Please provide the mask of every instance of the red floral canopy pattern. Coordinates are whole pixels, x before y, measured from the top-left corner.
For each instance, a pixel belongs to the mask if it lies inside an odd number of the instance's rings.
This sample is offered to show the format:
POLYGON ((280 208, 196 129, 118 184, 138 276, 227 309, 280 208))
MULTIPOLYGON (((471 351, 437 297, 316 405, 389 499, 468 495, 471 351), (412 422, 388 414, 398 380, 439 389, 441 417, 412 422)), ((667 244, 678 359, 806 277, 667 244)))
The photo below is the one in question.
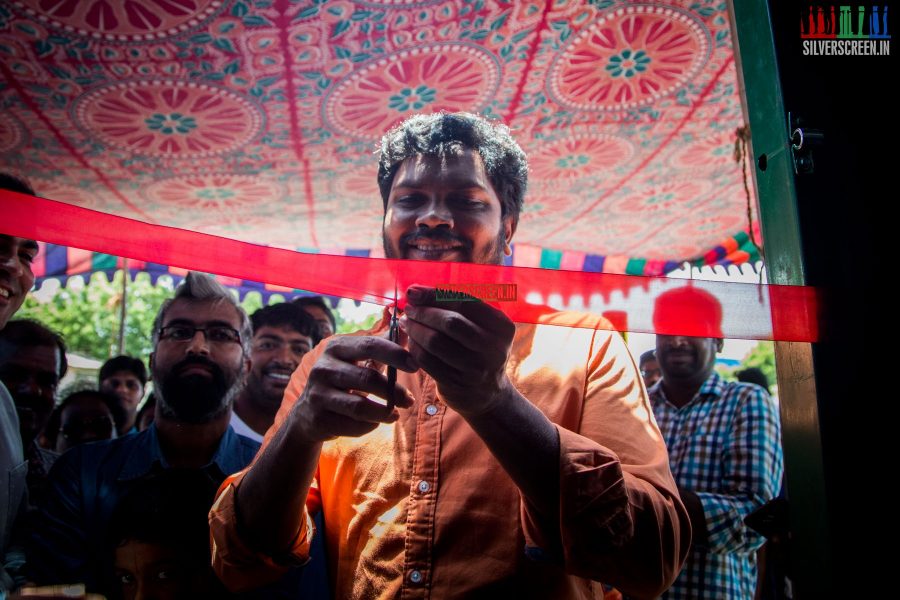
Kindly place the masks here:
POLYGON ((735 130, 743 124, 725 2, 504 1, 140 0, 14 0, 0 5, 0 169, 27 176, 40 196, 140 220, 292 249, 380 254, 381 202, 375 180, 375 143, 386 130, 414 112, 474 111, 509 124, 530 158, 530 187, 515 241, 523 246, 607 257, 610 265, 636 260, 657 263, 697 259, 749 230, 741 166, 734 161, 735 130))

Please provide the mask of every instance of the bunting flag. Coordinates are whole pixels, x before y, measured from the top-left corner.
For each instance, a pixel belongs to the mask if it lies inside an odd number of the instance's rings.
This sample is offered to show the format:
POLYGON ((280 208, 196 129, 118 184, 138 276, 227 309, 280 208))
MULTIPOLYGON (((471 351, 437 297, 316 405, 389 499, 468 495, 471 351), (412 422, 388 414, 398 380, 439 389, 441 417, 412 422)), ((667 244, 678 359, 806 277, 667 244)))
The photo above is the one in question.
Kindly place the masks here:
MULTIPOLYGON (((95 273, 100 273, 110 281, 114 273, 120 270, 127 270, 132 279, 139 273, 148 273, 151 283, 155 285, 161 276, 169 276, 176 286, 185 276, 189 270, 158 263, 124 258, 103 253, 39 241, 39 252, 32 265, 32 269, 35 276, 35 286, 38 290, 49 279, 58 280, 64 285, 71 276, 89 277, 95 273)), ((300 296, 319 295, 308 291, 256 281, 216 275, 217 281, 225 286, 236 290, 242 301, 248 293, 255 292, 260 294, 264 304, 269 302, 272 295, 277 294, 289 299, 300 296)), ((340 297, 324 296, 330 304, 336 307, 340 297)))
MULTIPOLYGON (((0 232, 136 260, 213 273, 224 276, 386 305, 393 300, 393 291, 416 283, 433 287, 460 286, 514 286, 516 299, 496 303, 514 321, 583 327, 583 320, 555 313, 554 309, 583 310, 610 316, 616 330, 752 339, 769 339, 810 342, 818 340, 818 304, 815 289, 805 287, 690 281, 619 274, 477 264, 398 260, 305 253, 257 245, 186 230, 155 225, 17 193, 0 191, 0 232)), ((562 267, 563 256, 549 258, 562 267)))
MULTIPOLYGON (((89 276, 93 273, 102 273, 109 280, 113 273, 124 268, 128 270, 131 277, 140 272, 148 273, 154 285, 162 275, 170 276, 177 285, 187 270, 157 263, 131 260, 127 262, 120 257, 54 244, 39 242, 41 250, 33 265, 38 290, 46 279, 55 279, 65 283, 68 278, 76 275, 89 276)), ((621 273, 615 268, 623 263, 617 257, 607 257, 573 251, 556 251, 523 244, 511 244, 512 255, 503 258, 506 265, 575 271, 621 273)), ((749 236, 743 233, 734 238, 730 238, 706 257, 695 262, 693 266, 720 266, 724 267, 746 263, 752 264, 760 257, 749 241, 749 236), (750 247, 736 259, 737 252, 724 257, 718 249, 734 245, 739 238, 744 238, 750 247)), ((273 293, 291 296, 306 295, 306 291, 254 281, 217 276, 218 282, 237 290, 242 300, 248 292, 258 292, 266 302, 273 293)), ((685 265, 674 261, 653 261, 637 259, 628 259, 625 268, 625 274, 653 276, 665 275, 685 265)), ((371 251, 366 249, 348 249, 343 252, 337 251, 327 252, 359 257, 370 257, 371 251)), ((317 254, 322 252, 317 249, 304 249, 305 253, 317 254)), ((328 297, 335 306, 338 298, 328 297)))

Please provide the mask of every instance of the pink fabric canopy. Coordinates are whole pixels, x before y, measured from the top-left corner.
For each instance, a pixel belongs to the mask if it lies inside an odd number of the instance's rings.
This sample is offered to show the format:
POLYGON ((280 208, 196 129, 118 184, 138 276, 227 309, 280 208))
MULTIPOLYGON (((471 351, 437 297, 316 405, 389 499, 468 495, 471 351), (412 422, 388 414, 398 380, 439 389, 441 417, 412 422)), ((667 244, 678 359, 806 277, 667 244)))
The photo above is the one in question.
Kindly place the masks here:
MULTIPOLYGON (((0 6, 0 169, 27 176, 39 195, 117 215, 274 246, 379 255, 381 202, 375 181, 375 145, 384 131, 412 113, 438 110, 478 112, 509 124, 530 158, 530 187, 516 241, 540 265, 541 250, 569 253, 566 268, 584 268, 571 256, 604 256, 604 271, 625 271, 629 260, 640 259, 641 273, 658 274, 677 261, 697 259, 746 235, 749 227, 741 166, 734 161, 735 131, 743 122, 725 2, 501 1, 129 0, 13 0, 0 6)), ((736 253, 731 263, 753 257, 746 251, 736 253)))

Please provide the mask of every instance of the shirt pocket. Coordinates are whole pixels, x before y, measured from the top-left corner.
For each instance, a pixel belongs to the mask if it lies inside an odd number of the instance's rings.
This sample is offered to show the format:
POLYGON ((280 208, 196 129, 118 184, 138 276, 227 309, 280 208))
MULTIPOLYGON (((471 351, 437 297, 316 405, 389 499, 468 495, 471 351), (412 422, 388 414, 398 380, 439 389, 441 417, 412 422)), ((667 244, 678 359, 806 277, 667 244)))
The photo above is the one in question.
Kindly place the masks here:
POLYGON ((711 491, 717 488, 722 474, 721 464, 722 440, 721 436, 713 433, 699 433, 692 436, 687 440, 682 453, 682 459, 678 465, 679 477, 678 484, 694 491, 711 491))

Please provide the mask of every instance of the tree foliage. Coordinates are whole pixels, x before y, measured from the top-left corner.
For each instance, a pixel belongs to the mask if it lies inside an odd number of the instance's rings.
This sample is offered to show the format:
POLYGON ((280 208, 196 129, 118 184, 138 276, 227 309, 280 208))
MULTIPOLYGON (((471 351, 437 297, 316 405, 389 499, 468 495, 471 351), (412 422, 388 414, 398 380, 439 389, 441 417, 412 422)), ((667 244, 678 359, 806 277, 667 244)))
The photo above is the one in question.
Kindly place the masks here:
POLYGON ((118 347, 118 338, 122 292, 121 282, 122 272, 117 272, 111 283, 101 274, 95 274, 88 283, 82 286, 70 281, 66 287, 61 287, 48 300, 42 301, 30 294, 16 318, 34 318, 62 335, 70 351, 99 360, 103 360, 121 353, 146 359, 151 351, 151 334, 152 324, 162 302, 173 295, 171 280, 162 278, 156 286, 152 285, 148 275, 142 274, 127 284, 127 309, 124 352, 118 347))
POLYGON ((360 320, 356 321, 343 318, 339 311, 334 311, 335 313, 337 324, 337 333, 349 333, 357 331, 370 329, 375 326, 376 322, 380 319, 380 314, 372 314, 360 320))
POLYGON ((774 344, 770 341, 760 341, 747 353, 738 366, 732 368, 722 367, 716 367, 717 372, 726 379, 731 380, 736 380, 736 372, 753 367, 758 368, 764 373, 768 381, 770 388, 774 388, 777 384, 774 351, 774 344))
POLYGON ((768 380, 771 387, 777 384, 776 374, 774 348, 774 343, 770 341, 760 341, 744 358, 741 363, 739 369, 744 369, 754 367, 761 369, 768 380))
MULTIPOLYGON (((37 320, 63 336, 70 351, 101 361, 123 352, 118 347, 122 275, 121 271, 115 274, 112 283, 102 274, 97 273, 83 286, 72 280, 66 287, 59 287, 52 296, 40 300, 30 293, 21 309, 15 318, 29 318, 37 320)), ((124 353, 147 360, 152 349, 151 335, 153 322, 163 301, 172 297, 174 287, 170 277, 161 277, 154 286, 148 274, 142 273, 127 283, 127 310, 124 353)), ((345 333, 372 327, 380 315, 374 314, 357 321, 345 319, 339 311, 335 311, 339 333, 345 333)), ((264 305, 260 293, 250 292, 240 304, 250 315, 264 305)), ((276 294, 269 298, 269 304, 285 301, 283 296, 276 294)))

